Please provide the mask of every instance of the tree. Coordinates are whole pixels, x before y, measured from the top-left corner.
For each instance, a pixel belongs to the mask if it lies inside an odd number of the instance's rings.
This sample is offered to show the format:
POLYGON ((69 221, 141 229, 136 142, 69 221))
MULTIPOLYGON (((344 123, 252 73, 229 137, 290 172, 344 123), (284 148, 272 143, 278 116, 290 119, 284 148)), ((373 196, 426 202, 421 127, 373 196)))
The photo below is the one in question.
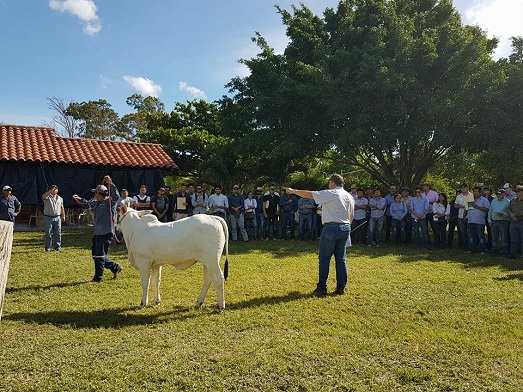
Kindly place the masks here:
POLYGON ((209 160, 212 155, 213 146, 223 147, 228 144, 226 137, 222 136, 219 111, 216 104, 207 102, 203 100, 195 100, 184 103, 176 103, 174 109, 171 113, 161 112, 143 112, 143 129, 137 130, 140 141, 147 142, 160 143, 180 168, 180 175, 185 176, 198 176, 200 164, 204 163, 209 166, 209 160))
POLYGON ((60 128, 57 133, 64 132, 66 136, 70 137, 74 137, 79 136, 76 134, 77 128, 77 123, 75 119, 71 116, 67 114, 67 110, 68 104, 66 104, 62 98, 52 97, 51 98, 47 97, 46 99, 48 108, 56 113, 52 118, 50 122, 45 122, 44 124, 49 127, 57 129, 57 124, 60 128))
POLYGON ((134 134, 140 130, 144 130, 147 126, 147 117, 152 114, 165 112, 165 105, 156 97, 149 96, 145 97, 139 94, 134 94, 129 97, 126 100, 127 105, 133 108, 137 112, 124 115, 121 119, 121 122, 134 134))
POLYGON ((80 137, 100 139, 128 139, 132 138, 131 131, 121 122, 118 114, 112 109, 110 104, 106 100, 100 99, 98 100, 78 103, 74 102, 67 107, 65 114, 72 117, 77 122, 75 126, 75 134, 80 137))
POLYGON ((265 140, 273 140, 276 154, 286 155, 288 161, 305 156, 322 156, 326 151, 334 150, 384 184, 414 185, 419 183, 434 164, 450 153, 463 149, 476 150, 484 148, 483 128, 492 124, 488 120, 491 98, 501 79, 494 62, 489 55, 495 42, 487 40, 486 35, 478 27, 462 26, 459 14, 453 7, 450 0, 342 0, 336 10, 328 8, 321 19, 305 7, 292 7, 292 13, 278 7, 290 42, 282 55, 276 54, 259 33, 254 39, 261 50, 257 57, 243 61, 252 73, 235 84, 256 108, 257 132, 265 140))
POLYGON ((500 87, 499 93, 493 101, 491 111, 495 111, 495 115, 492 116, 494 124, 489 130, 488 137, 492 142, 480 156, 477 164, 490 173, 491 181, 498 186, 506 182, 514 183, 523 177, 523 168, 515 162, 523 149, 523 134, 521 130, 521 120, 523 116, 523 37, 511 37, 512 45, 512 52, 509 57, 500 59, 497 64, 503 76, 503 82, 500 87))

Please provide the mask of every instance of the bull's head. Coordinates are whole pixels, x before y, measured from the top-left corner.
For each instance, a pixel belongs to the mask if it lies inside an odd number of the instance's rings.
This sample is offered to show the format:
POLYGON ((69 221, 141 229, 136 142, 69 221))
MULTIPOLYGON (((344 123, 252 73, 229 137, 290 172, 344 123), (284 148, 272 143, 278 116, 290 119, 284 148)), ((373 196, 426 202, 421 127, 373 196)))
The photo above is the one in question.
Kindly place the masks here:
POLYGON ((146 210, 138 211, 130 207, 125 206, 127 205, 121 205, 123 206, 118 207, 116 216, 115 229, 117 231, 121 231, 121 224, 124 218, 126 217, 130 214, 135 214, 140 218, 146 215, 148 215, 152 214, 152 210, 146 210))

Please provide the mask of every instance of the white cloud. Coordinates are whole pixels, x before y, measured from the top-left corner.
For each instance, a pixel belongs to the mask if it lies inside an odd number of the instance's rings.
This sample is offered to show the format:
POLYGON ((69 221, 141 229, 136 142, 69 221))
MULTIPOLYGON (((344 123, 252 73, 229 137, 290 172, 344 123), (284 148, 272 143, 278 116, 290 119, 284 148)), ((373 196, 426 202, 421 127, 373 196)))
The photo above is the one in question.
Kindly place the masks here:
POLYGON ((100 21, 97 15, 97 7, 93 0, 49 0, 49 7, 56 11, 67 12, 76 16, 84 23, 84 27, 83 31, 87 34, 93 36, 97 34, 102 28, 100 21))
POLYGON ((179 88, 180 90, 188 92, 189 94, 195 98, 206 99, 207 97, 203 90, 200 89, 193 86, 189 86, 187 83, 182 81, 183 82, 179 82, 179 88))
POLYGON ((509 38, 513 36, 519 36, 523 35, 523 0, 491 0, 487 1, 482 1, 466 10, 465 16, 469 24, 477 24, 486 31, 490 37, 495 36, 500 38, 500 43, 495 53, 495 57, 506 57, 511 51, 509 38))
POLYGON ((125 75, 123 78, 130 86, 136 90, 141 94, 145 96, 149 96, 158 97, 162 91, 162 86, 155 84, 152 80, 142 77, 134 77, 125 75))

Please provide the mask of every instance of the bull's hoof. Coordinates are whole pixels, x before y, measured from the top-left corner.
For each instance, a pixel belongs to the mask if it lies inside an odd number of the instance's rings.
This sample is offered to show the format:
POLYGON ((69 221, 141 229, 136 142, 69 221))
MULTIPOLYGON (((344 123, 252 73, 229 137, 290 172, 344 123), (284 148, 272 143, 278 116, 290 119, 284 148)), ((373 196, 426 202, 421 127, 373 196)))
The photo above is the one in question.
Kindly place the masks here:
POLYGON ((195 306, 195 309, 200 309, 202 307, 203 303, 204 302, 199 303, 198 301, 195 306))
POLYGON ((225 308, 226 307, 220 308, 220 306, 217 310, 217 312, 218 314, 224 312, 225 308))
POLYGON ((154 305, 156 306, 160 305, 161 301, 155 301, 154 305))
POLYGON ((147 305, 142 303, 139 305, 139 309, 142 309, 146 307, 147 305))

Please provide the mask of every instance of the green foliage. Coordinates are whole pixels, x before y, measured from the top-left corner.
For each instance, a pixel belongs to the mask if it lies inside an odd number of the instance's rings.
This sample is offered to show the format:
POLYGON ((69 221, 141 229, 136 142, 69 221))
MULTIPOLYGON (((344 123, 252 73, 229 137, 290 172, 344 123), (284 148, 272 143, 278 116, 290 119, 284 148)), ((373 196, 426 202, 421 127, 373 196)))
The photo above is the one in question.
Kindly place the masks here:
MULTIPOLYGON (((203 310, 192 309, 204 279, 201 267, 196 266, 184 271, 165 266, 162 276, 162 304, 138 310, 141 294, 139 272, 129 265, 124 245, 112 245, 110 258, 123 265, 124 270, 117 280, 106 279, 100 284, 88 284, 94 270, 90 253, 90 231, 67 232, 63 234, 63 252, 43 253, 43 233, 15 233, 6 296, 0 328, 0 387, 4 392, 25 391, 314 391, 408 392, 421 391, 516 391, 521 389, 521 369, 523 365, 523 301, 521 265, 514 261, 478 255, 469 256, 455 251, 423 252, 407 248, 352 248, 348 258, 350 277, 346 295, 315 298, 310 294, 317 281, 317 243, 272 241, 230 244, 229 278, 225 283, 226 311, 216 314, 216 293, 211 285, 203 310)), ((328 283, 331 291, 335 286, 333 265, 328 283)))
POLYGON ((382 0, 368 1, 344 0, 339 3, 337 10, 327 9, 323 18, 316 16, 306 6, 292 7, 292 13, 277 7, 287 31, 289 42, 284 54, 276 54, 258 33, 254 40, 262 50, 257 57, 243 61, 252 73, 242 80, 235 80, 230 87, 240 92, 238 102, 245 102, 255 109, 259 137, 273 141, 272 150, 277 156, 279 151, 291 163, 295 158, 319 156, 331 148, 343 153, 351 163, 366 171, 375 179, 385 184, 392 183, 411 186, 420 182, 430 168, 453 149, 460 148, 476 151, 484 146, 482 120, 487 116, 491 91, 499 81, 499 74, 489 54, 494 44, 479 28, 461 25, 460 17, 450 1, 427 0, 422 2, 413 0, 391 1, 382 0))
POLYGON ((80 102, 73 102, 69 104, 64 114, 71 117, 75 120, 76 134, 81 137, 100 139, 127 139, 132 138, 131 132, 120 119, 118 114, 112 109, 110 104, 105 99, 100 99, 96 101, 80 102))

